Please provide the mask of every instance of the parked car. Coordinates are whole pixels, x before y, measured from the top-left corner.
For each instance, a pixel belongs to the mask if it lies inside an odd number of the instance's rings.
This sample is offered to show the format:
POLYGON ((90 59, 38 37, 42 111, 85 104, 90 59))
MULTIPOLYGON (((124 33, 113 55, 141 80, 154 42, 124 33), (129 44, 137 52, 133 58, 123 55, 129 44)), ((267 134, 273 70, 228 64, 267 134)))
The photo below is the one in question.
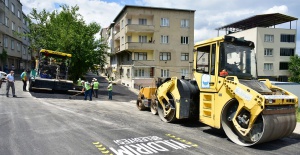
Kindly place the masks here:
POLYGON ((4 81, 7 75, 8 74, 2 71, 0 71, 0 77, 1 81, 4 81))

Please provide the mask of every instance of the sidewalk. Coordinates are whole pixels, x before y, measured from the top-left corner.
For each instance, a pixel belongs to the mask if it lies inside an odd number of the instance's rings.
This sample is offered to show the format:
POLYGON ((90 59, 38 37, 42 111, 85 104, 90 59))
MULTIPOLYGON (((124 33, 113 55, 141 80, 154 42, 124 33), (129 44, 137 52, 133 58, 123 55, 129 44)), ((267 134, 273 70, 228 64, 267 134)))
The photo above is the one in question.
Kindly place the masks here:
POLYGON ((297 122, 295 130, 294 129, 293 133, 298 134, 300 135, 300 122, 297 122))

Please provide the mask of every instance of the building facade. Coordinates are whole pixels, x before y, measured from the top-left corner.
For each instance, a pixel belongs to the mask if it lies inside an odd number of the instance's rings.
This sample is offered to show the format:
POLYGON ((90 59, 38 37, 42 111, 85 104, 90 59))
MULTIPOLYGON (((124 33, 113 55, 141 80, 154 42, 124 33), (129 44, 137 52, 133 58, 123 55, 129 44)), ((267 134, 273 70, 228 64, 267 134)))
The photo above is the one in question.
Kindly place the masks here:
POLYGON ((259 15, 242 20, 238 22, 227 25, 217 29, 222 29, 227 28, 228 35, 247 40, 253 41, 255 44, 254 52, 255 52, 256 65, 252 71, 252 76, 259 78, 265 78, 269 79, 273 81, 280 81, 287 82, 290 75, 288 69, 288 64, 290 61, 290 57, 296 55, 296 37, 297 31, 292 25, 292 21, 298 20, 297 18, 285 15, 278 13, 270 14, 259 15), (279 27, 280 24, 280 28, 276 28, 277 25, 279 27))
POLYGON ((247 30, 233 34, 231 35, 239 38, 243 38, 246 40, 250 40, 254 42, 256 46, 254 50, 256 54, 257 66, 257 73, 253 71, 253 75, 257 75, 254 77, 263 78, 267 78, 274 81, 287 81, 290 73, 288 71, 288 64, 290 60, 290 57, 295 55, 296 43, 296 29, 290 29, 268 28, 257 28, 259 27, 247 30))
POLYGON ((158 79, 162 77, 162 79, 174 76, 180 77, 191 78, 191 69, 193 57, 194 33, 194 10, 187 10, 167 8, 148 7, 140 6, 130 6, 126 5, 117 16, 114 20, 114 23, 110 26, 108 31, 111 32, 112 38, 109 42, 111 49, 111 57, 110 62, 111 72, 110 76, 114 79, 118 80, 125 86, 138 88, 148 86, 153 86, 158 79))
POLYGON ((25 32, 29 33, 28 24, 24 19, 24 15, 22 11, 22 5, 20 0, 2 0, 0 3, 0 19, 2 24, 0 26, 0 38, 1 42, 0 46, 0 55, 5 51, 7 52, 7 57, 5 60, 1 60, 1 70, 5 70, 4 69, 6 65, 9 70, 13 69, 17 71, 21 71, 21 69, 26 69, 30 66, 31 58, 31 52, 28 53, 29 40, 28 37, 24 37, 20 35, 25 32))

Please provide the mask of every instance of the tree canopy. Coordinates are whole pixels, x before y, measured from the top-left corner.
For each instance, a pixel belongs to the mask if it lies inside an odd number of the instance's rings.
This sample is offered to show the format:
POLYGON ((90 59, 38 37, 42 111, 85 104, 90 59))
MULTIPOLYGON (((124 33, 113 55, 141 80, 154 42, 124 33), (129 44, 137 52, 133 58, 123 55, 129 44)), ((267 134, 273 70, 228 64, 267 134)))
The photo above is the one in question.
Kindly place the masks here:
POLYGON ((289 63, 289 69, 288 69, 291 75, 289 78, 289 81, 294 82, 295 82, 299 83, 300 81, 300 57, 297 55, 293 56, 292 56, 289 63))
POLYGON ((34 8, 28 16, 30 33, 26 35, 30 38, 31 42, 30 49, 34 52, 38 52, 41 48, 46 49, 59 51, 72 54, 71 62, 69 65, 69 73, 70 77, 73 81, 78 78, 83 76, 87 72, 89 68, 93 69, 94 64, 98 65, 103 66, 105 62, 105 52, 104 52, 108 45, 102 43, 101 40, 96 38, 95 35, 100 32, 101 26, 94 22, 89 24, 85 23, 82 16, 78 12, 80 7, 76 6, 70 7, 66 5, 60 6, 63 9, 59 12, 56 10, 52 12, 48 12, 44 9, 43 11, 39 12, 34 8))

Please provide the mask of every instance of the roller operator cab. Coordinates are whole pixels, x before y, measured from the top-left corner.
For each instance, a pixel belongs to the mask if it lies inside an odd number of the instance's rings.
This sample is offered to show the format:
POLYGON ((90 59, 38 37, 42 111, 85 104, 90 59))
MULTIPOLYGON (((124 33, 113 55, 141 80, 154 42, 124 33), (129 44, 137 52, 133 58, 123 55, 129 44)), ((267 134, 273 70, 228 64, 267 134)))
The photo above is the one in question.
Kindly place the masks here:
POLYGON ((193 66, 194 80, 185 80, 174 77, 166 81, 156 89, 157 111, 161 119, 166 122, 171 122, 180 119, 195 117, 201 122, 215 128, 223 128, 228 138, 239 145, 248 146, 285 137, 292 133, 296 125, 296 110, 298 103, 298 98, 289 92, 271 84, 268 79, 255 79, 256 73, 255 55, 253 51, 254 46, 254 42, 239 39, 229 36, 223 36, 197 43, 194 48, 194 61, 193 66))

